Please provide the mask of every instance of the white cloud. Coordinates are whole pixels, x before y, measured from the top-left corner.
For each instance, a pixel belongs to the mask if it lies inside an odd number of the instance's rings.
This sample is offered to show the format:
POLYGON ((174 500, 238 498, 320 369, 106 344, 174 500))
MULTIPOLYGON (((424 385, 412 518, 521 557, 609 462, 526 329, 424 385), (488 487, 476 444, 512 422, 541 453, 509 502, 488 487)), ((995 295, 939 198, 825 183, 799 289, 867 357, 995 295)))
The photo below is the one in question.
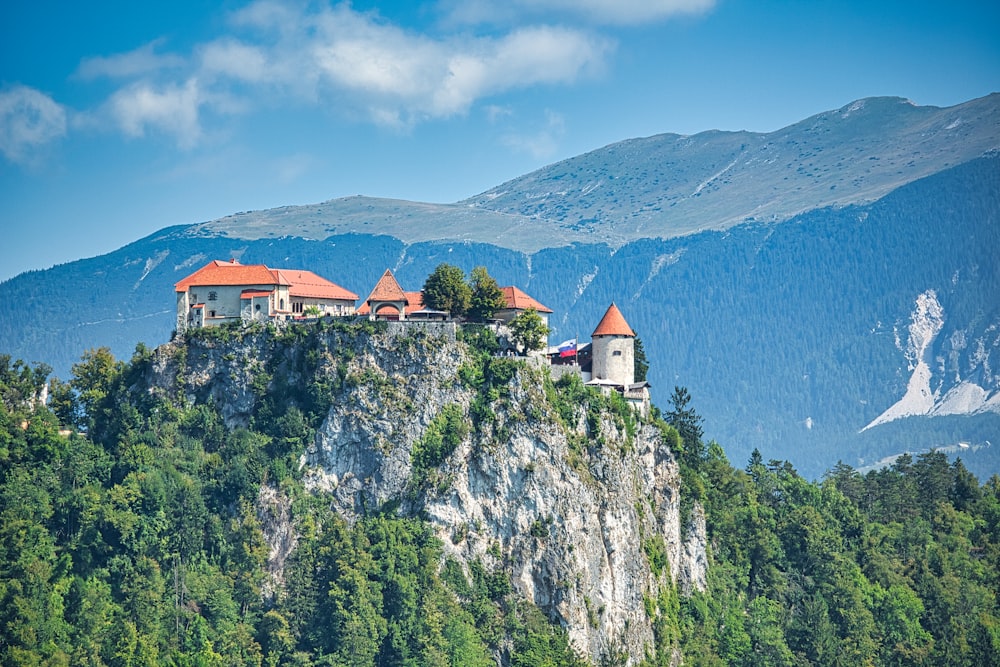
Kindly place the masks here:
POLYGON ((134 50, 125 53, 108 56, 101 56, 86 58, 80 63, 76 75, 87 80, 101 77, 118 78, 128 78, 152 73, 165 69, 176 69, 182 67, 185 63, 184 58, 176 54, 162 54, 156 53, 156 49, 164 43, 164 39, 157 39, 134 50))
POLYGON ((497 23, 509 23, 529 18, 546 17, 574 18, 599 25, 638 25, 667 19, 678 15, 703 13, 714 7, 716 0, 440 0, 439 7, 450 22, 466 24, 497 23))
POLYGON ((20 85, 0 92, 0 150, 9 161, 21 163, 30 163, 34 157, 35 150, 48 143, 65 135, 67 122, 66 110, 47 95, 30 87, 20 85))
POLYGON ((112 114, 127 135, 137 137, 145 136, 147 129, 155 129, 164 131, 175 136, 179 144, 185 148, 190 148, 196 143, 201 133, 198 117, 199 108, 203 102, 196 79, 191 78, 182 85, 169 85, 157 88, 146 82, 137 83, 116 92, 109 102, 112 114))
POLYGON ((322 18, 320 31, 311 48, 323 82, 337 90, 350 91, 353 101, 367 106, 375 122, 389 120, 406 124, 426 118, 438 118, 466 112, 477 100, 513 89, 542 84, 570 83, 591 72, 600 70, 612 45, 610 41, 581 31, 549 26, 527 27, 497 38, 492 37, 437 39, 412 34, 341 7, 322 18))
POLYGON ((259 107, 294 104, 318 105, 380 125, 408 128, 422 121, 466 113, 474 104, 508 91, 542 85, 565 85, 602 71, 615 42, 586 30, 546 25, 527 26, 493 35, 449 34, 435 35, 413 32, 385 20, 376 13, 355 11, 349 4, 287 4, 261 0, 230 14, 230 31, 195 47, 189 57, 157 53, 160 40, 128 53, 84 60, 77 72, 84 77, 110 76, 132 78, 113 94, 104 108, 128 136, 142 136, 154 129, 173 135, 183 147, 193 147, 219 117, 259 107))
POLYGON ((201 69, 204 73, 251 83, 258 83, 266 81, 271 75, 269 68, 266 53, 261 48, 227 37, 205 45, 200 50, 201 69))

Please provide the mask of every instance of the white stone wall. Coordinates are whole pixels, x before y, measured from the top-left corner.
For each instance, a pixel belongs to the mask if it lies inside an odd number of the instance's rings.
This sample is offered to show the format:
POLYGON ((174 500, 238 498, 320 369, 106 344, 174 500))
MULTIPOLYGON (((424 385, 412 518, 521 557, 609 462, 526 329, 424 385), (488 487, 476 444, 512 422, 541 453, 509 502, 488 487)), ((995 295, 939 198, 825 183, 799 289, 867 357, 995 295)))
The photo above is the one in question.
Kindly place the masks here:
POLYGON ((342 316, 353 315, 355 312, 355 301, 343 300, 325 299, 309 297, 291 297, 292 304, 298 303, 302 303, 302 308, 296 312, 294 308, 292 308, 295 315, 303 315, 305 310, 312 306, 317 306, 320 310, 322 315, 342 316))
MULTIPOLYGON (((495 314, 495 318, 501 320, 504 324, 508 324, 516 317, 525 311, 514 309, 504 309, 499 311, 495 314)), ((549 313, 536 311, 546 327, 549 327, 549 313)))
POLYGON ((177 293, 177 331, 182 332, 195 326, 214 326, 236 320, 256 320, 265 321, 276 314, 299 316, 302 312, 293 312, 293 302, 301 302, 303 310, 311 305, 318 305, 323 315, 354 315, 355 303, 349 300, 322 299, 303 297, 290 298, 288 286, 260 285, 240 285, 236 286, 195 286, 184 292, 177 293), (204 304, 204 325, 189 323, 190 308, 199 302, 204 304), (255 297, 251 300, 242 300, 241 295, 246 290, 274 292, 269 298, 255 297), (262 306, 259 311, 254 308, 258 305, 262 306))
MULTIPOLYGON (((193 286, 185 293, 178 293, 178 331, 186 330, 188 312, 191 306, 200 303, 205 304, 204 312, 205 326, 211 326, 234 320, 241 319, 242 313, 241 293, 245 290, 250 289, 262 291, 272 291, 274 285, 241 285, 239 286, 193 286)), ((288 304, 286 287, 285 292, 286 307, 288 304)), ((271 304, 272 310, 275 304, 271 304)))
POLYGON ((177 292, 176 295, 177 302, 176 304, 177 312, 175 329, 177 333, 183 333, 187 328, 187 319, 190 306, 188 300, 188 292, 177 292))
POLYGON ((616 336, 594 336, 592 342, 593 359, 592 366, 592 373, 593 379, 599 379, 610 380, 619 384, 630 384, 634 382, 634 338, 627 336, 616 336))

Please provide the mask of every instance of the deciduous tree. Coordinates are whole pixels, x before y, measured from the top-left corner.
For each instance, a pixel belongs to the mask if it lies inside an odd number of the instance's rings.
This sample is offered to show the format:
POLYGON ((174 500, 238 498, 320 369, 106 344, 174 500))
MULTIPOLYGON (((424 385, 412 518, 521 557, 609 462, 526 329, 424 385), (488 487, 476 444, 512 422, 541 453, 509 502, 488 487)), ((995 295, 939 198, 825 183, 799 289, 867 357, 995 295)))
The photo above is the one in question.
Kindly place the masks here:
POLYGON ((513 342, 525 354, 530 351, 540 349, 543 345, 549 331, 541 317, 534 308, 530 307, 512 320, 511 325, 513 342))
POLYGON ((473 269, 471 273, 470 285, 471 289, 471 306, 468 312, 471 318, 477 320, 487 320, 491 318, 506 305, 506 300, 497 282, 488 272, 486 268, 480 266, 473 269))
POLYGON ((472 290, 466 282, 464 273, 460 268, 443 262, 430 274, 423 287, 423 299, 426 307, 447 312, 456 317, 465 315, 469 310, 472 294, 472 290))

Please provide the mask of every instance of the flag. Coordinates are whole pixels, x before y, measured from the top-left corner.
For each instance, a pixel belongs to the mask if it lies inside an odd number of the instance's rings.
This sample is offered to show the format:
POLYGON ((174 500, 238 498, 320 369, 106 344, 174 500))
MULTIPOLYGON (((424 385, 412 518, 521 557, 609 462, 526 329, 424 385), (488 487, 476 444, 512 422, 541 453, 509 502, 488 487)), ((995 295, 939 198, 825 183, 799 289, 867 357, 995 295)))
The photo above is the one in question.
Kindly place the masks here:
POLYGON ((576 339, 570 339, 559 344, 558 349, 560 357, 566 357, 575 356, 577 351, 577 343, 576 339))

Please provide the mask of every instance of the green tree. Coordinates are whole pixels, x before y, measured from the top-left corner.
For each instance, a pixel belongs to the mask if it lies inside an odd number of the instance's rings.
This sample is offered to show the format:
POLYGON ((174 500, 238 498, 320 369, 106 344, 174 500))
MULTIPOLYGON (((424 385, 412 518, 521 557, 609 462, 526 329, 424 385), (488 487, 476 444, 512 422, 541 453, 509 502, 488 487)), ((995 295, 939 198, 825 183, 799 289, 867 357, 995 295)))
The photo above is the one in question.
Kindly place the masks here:
POLYGON ((115 386, 125 369, 125 363, 115 360, 109 348, 103 347, 86 351, 83 355, 80 362, 72 366, 73 377, 69 384, 78 392, 78 400, 84 414, 83 422, 92 433, 93 438, 99 441, 107 428, 115 419, 117 407, 110 398, 115 386))
POLYGON ((642 382, 646 380, 649 365, 642 341, 637 335, 634 340, 634 378, 635 382, 642 382))
POLYGON ((682 438, 684 451, 684 457, 689 464, 696 465, 703 458, 704 448, 702 441, 703 434, 702 423, 702 417, 690 406, 691 396, 685 387, 676 386, 670 400, 672 408, 663 415, 665 421, 676 429, 682 438))
POLYGON ((530 307, 511 320, 512 339, 515 345, 524 353, 542 348, 549 332, 548 328, 540 316, 534 308, 530 307))
POLYGON ((75 393, 70 384, 53 377, 49 382, 49 396, 48 405, 64 427, 75 427, 79 425, 80 415, 80 410, 75 393))
POLYGON ((485 267, 478 266, 472 270, 470 279, 471 295, 469 314, 472 319, 484 321, 490 319, 506 305, 506 300, 496 280, 490 275, 485 267))
POLYGON ((428 277, 423 287, 423 298, 425 306, 429 308, 448 312, 454 317, 463 316, 469 310, 472 294, 472 289, 465 281, 465 274, 460 268, 443 262, 428 277))

